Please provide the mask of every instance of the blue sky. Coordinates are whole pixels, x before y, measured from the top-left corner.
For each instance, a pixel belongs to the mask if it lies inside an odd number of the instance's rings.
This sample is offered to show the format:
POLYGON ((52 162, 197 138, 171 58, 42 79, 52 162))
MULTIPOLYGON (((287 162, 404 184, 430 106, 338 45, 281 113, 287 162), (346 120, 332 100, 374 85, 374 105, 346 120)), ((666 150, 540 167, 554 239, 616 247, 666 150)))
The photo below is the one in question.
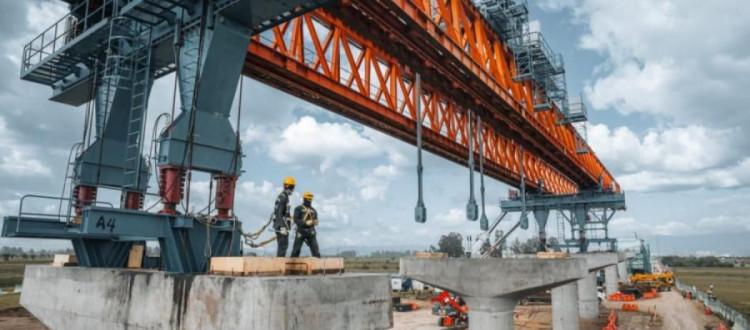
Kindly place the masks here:
MULTIPOLYGON (((750 254, 747 244, 730 244, 711 250, 715 240, 730 236, 738 243, 750 239, 750 134, 750 113, 743 108, 750 98, 745 88, 750 82, 750 21, 750 4, 745 1, 671 1, 548 0, 531 2, 532 16, 553 47, 565 56, 570 94, 583 94, 590 108, 589 142, 626 190, 629 210, 616 216, 610 228, 619 237, 656 236, 653 240, 688 239, 695 245, 680 245, 679 251, 658 244, 665 253, 717 252, 750 254)), ((248 230, 259 227, 269 216, 283 176, 292 175, 298 179, 299 193, 308 189, 316 194, 315 204, 321 215, 320 241, 324 251, 355 248, 382 249, 423 248, 435 243, 440 235, 453 231, 475 236, 479 223, 466 221, 463 211, 468 197, 468 169, 428 154, 425 159, 425 180, 428 223, 415 224, 412 217, 416 199, 415 148, 245 77, 241 128, 246 159, 237 195, 237 212, 248 230)), ((0 117, 0 214, 16 213, 18 196, 28 193, 59 194, 69 147, 80 138, 83 111, 48 101, 51 91, 46 87, 18 80, 19 57, 23 43, 64 14, 63 2, 34 1, 0 3, 0 100, 4 105, 0 117)), ((150 103, 150 124, 158 113, 171 111, 171 76, 156 82, 150 103)), ((498 198, 507 196, 508 185, 487 179, 487 208, 490 218, 499 214, 498 198)), ((194 205, 206 204, 208 177, 197 175, 193 184, 194 205)), ((62 242, 2 239, 0 244, 46 248, 66 245, 62 242)), ((523 239, 534 233, 535 226, 514 235, 523 239)), ((100 197, 117 201, 118 195, 104 193, 100 197)), ((554 221, 549 226, 550 235, 557 236, 554 221)))

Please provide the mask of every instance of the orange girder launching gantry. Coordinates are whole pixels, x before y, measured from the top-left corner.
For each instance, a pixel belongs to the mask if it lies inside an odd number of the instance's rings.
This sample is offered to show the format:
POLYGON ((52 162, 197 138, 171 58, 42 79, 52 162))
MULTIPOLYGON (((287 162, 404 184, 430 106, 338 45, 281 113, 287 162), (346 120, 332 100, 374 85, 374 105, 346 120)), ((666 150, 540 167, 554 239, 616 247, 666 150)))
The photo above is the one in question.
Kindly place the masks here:
POLYGON ((460 164, 467 165, 468 143, 475 143, 473 150, 478 151, 479 138, 483 139, 486 174, 517 187, 523 171, 527 188, 553 194, 570 194, 599 187, 618 192, 619 186, 588 145, 586 154, 578 151, 574 126, 565 122, 561 110, 535 111, 532 98, 532 81, 515 82, 516 68, 511 50, 490 27, 470 0, 350 0, 330 8, 320 9, 277 26, 254 37, 248 49, 244 73, 253 78, 407 142, 415 144, 416 109, 415 73, 422 75, 423 142, 427 150, 460 164), (482 126, 473 134, 468 133, 467 110, 482 117, 482 126))

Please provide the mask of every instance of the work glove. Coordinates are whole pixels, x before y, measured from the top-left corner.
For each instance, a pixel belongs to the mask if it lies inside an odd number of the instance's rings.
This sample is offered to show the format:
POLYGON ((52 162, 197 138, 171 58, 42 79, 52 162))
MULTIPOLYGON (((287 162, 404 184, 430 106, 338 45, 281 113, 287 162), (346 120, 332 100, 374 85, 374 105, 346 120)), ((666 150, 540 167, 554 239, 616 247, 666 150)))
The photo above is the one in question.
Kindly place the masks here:
POLYGON ((288 231, 286 227, 283 227, 278 230, 280 231, 278 231, 280 235, 286 236, 288 235, 288 231))
POLYGON ((308 220, 304 223, 308 226, 313 226, 314 224, 315 223, 311 220, 308 220))

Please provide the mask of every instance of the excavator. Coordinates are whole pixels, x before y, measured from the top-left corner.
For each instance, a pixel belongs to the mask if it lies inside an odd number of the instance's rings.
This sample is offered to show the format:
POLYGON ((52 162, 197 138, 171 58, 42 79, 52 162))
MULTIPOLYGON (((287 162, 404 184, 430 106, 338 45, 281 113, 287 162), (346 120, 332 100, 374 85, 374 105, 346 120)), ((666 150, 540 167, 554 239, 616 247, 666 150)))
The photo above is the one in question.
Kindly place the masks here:
POLYGON ((461 297, 447 291, 443 291, 439 294, 431 299, 435 304, 432 310, 433 314, 441 315, 438 321, 438 326, 445 327, 467 327, 469 322, 468 317, 468 307, 461 297))

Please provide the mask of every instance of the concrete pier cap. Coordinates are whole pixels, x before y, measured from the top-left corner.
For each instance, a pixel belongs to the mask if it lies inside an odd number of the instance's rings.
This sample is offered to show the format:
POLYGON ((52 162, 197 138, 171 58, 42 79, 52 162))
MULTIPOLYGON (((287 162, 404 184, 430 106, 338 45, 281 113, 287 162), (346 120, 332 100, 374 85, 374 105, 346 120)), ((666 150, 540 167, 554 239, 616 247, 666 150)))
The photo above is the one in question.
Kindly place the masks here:
POLYGON ((472 329, 513 329, 513 310, 520 299, 534 292, 550 289, 576 281, 588 273, 587 265, 585 259, 569 258, 564 259, 508 258, 471 259, 434 259, 402 258, 400 262, 400 271, 403 275, 460 295, 466 302, 469 308, 469 320, 472 329))
POLYGON ((173 274, 157 271, 93 268, 37 266, 27 266, 20 303, 50 329, 297 329, 387 329, 393 326, 390 291, 390 276, 386 274, 355 274, 351 273, 305 276, 260 276, 240 277, 197 274, 173 274))

